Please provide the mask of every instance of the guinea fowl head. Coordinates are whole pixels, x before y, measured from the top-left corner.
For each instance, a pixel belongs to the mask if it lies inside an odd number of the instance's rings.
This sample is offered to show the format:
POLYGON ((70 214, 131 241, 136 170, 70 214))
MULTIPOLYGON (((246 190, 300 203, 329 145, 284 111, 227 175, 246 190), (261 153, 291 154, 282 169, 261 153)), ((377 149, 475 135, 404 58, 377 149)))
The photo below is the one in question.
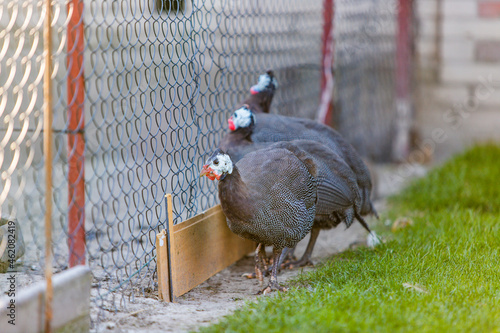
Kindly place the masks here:
POLYGON ((255 117, 253 113, 249 108, 248 105, 245 105, 239 109, 235 110, 233 114, 228 120, 228 125, 230 130, 233 131, 237 130, 239 128, 246 128, 254 124, 255 124, 255 117))
POLYGON ((278 85, 277 80, 274 76, 274 72, 270 70, 266 72, 266 74, 259 75, 258 83, 250 88, 250 91, 252 95, 254 95, 264 91, 270 91, 272 92, 277 89, 278 85))
POLYGON ((233 164, 231 160, 230 156, 225 153, 220 149, 216 149, 203 167, 200 176, 207 176, 211 180, 223 180, 227 174, 231 174, 233 171, 233 164))
POLYGON ((227 121, 230 130, 235 131, 239 128, 246 128, 251 126, 255 124, 255 117, 253 113, 246 104, 244 106, 233 112, 233 114, 227 121))

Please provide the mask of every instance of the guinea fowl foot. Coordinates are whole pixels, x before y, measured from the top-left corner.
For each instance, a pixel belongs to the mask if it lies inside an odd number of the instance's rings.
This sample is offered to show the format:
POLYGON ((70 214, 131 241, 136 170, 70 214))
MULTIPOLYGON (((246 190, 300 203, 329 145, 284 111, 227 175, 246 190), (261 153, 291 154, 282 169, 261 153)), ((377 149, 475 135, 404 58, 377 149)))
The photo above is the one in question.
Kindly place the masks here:
POLYGON ((265 295, 275 291, 287 292, 288 290, 287 288, 280 285, 276 282, 277 283, 270 282, 268 286, 264 289, 258 292, 257 295, 265 295))
MULTIPOLYGON (((240 276, 247 278, 248 279, 253 279, 257 278, 257 274, 254 272, 252 273, 244 273, 240 276)), ((264 277, 268 277, 269 276, 271 272, 271 268, 269 268, 263 271, 263 275, 264 277)))
POLYGON ((289 264, 297 261, 297 258, 293 255, 289 256, 286 256, 281 264, 281 267, 285 267, 289 264))
POLYGON ((257 278, 261 287, 262 285, 264 276, 268 276, 271 272, 271 270, 268 266, 268 262, 265 250, 265 246, 263 244, 259 243, 255 251, 255 273, 245 273, 241 275, 246 278, 251 279, 257 278))
POLYGON ((309 259, 306 259, 302 258, 301 260, 293 261, 286 263, 282 265, 282 268, 287 269, 291 269, 299 267, 304 267, 308 266, 310 267, 314 267, 314 263, 309 259))

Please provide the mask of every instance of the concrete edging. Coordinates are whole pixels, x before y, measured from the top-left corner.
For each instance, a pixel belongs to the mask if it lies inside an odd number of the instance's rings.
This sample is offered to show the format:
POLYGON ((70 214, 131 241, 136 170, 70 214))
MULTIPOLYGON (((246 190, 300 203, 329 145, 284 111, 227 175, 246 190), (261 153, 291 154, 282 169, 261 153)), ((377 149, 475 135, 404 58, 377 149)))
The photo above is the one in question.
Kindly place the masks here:
MULTIPOLYGON (((53 313, 52 328, 54 332, 88 332, 90 328, 90 291, 92 279, 91 271, 88 266, 77 266, 53 276, 53 286, 54 290, 53 299, 53 313)), ((41 281, 21 290, 14 291, 15 295, 3 295, 0 299, 0 332, 17 332, 21 333, 30 332, 43 332, 44 328, 44 302, 46 286, 46 281, 41 281), (14 308, 8 307, 14 299, 14 308), (8 322, 14 319, 15 326, 8 322), (12 313, 13 317, 8 315, 12 313)), ((11 275, 15 276, 16 272, 1 274, 7 279, 11 275)))

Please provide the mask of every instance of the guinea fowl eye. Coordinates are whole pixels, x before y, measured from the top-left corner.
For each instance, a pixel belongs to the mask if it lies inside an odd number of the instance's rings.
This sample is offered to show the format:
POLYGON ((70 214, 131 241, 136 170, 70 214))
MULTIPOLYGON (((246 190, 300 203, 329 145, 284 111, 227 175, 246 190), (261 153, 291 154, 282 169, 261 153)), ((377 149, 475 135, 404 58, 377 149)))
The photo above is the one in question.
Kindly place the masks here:
POLYGON ((216 161, 215 159, 213 163, 215 164, 213 165, 218 165, 219 163, 220 162, 216 159, 216 161))

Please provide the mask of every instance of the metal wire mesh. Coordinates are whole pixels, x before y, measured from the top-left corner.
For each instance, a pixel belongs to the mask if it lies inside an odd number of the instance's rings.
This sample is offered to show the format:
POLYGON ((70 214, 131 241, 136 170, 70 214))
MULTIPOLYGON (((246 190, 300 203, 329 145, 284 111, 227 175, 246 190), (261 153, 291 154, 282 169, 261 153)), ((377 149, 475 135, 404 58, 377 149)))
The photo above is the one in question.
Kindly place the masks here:
MULTIPOLYGON (((226 131, 226 119, 235 106, 242 101, 259 75, 267 69, 273 69, 280 83, 272 108, 273 113, 315 118, 320 97, 322 13, 322 1, 279 0, 205 1, 160 0, 150 1, 55 0, 52 4, 53 19, 54 141, 54 267, 56 272, 85 259, 94 274, 92 300, 96 308, 92 315, 95 324, 109 311, 121 309, 136 296, 155 292, 155 234, 166 225, 164 195, 172 192, 175 224, 217 204, 216 186, 198 177, 200 168, 226 131)), ((44 159, 42 152, 42 77, 44 72, 42 27, 44 7, 37 1, 5 1, 0 2, 0 163, 1 169, 0 216, 20 221, 26 245, 26 254, 16 268, 24 278, 19 280, 23 286, 40 279, 43 265, 44 159)), ((338 0, 335 21, 338 123, 342 132, 364 153, 385 154, 377 145, 390 139, 393 95, 394 9, 383 1, 338 0), (382 22, 380 30, 372 31, 370 23, 382 22)))
MULTIPOLYGON (((43 23, 43 9, 41 2, 27 1, 23 3, 13 2, 2 2, 0 6, 0 100, 0 141, 1 184, 0 193, 0 218, 19 221, 23 228, 25 254, 23 258, 27 273, 32 271, 40 273, 43 259, 38 253, 43 253, 44 244, 43 229, 44 199, 44 166, 42 153, 43 99, 42 77, 44 72, 43 43, 42 29, 43 23)), ((34 280, 42 279, 38 274, 23 274, 16 279, 21 286, 30 284, 34 280)), ((55 232, 61 237, 61 230, 56 228, 55 232)), ((55 17, 53 21, 58 22, 60 18, 55 17)), ((60 249, 64 253, 68 249, 60 249)))
MULTIPOLYGON (((120 287, 127 289, 136 288, 143 292, 155 289, 152 264, 155 235, 164 225, 166 218, 164 194, 172 192, 175 224, 217 204, 215 185, 199 180, 198 173, 204 161, 225 131, 227 116, 235 105, 242 100, 260 73, 267 68, 275 68, 278 75, 289 76, 285 83, 300 85, 301 76, 319 75, 311 67, 319 62, 320 23, 312 19, 320 13, 322 3, 303 4, 299 1, 275 3, 261 2, 200 2, 186 3, 183 12, 153 5, 142 7, 133 2, 119 6, 95 1, 91 3, 85 30, 88 57, 85 67, 93 69, 86 77, 86 94, 89 107, 85 127, 87 151, 91 166, 87 169, 86 183, 90 202, 85 215, 92 221, 87 233, 87 244, 90 262, 99 261, 99 271, 93 270, 102 290, 96 299, 103 307, 116 308, 116 293, 106 295, 106 289, 116 287, 116 281, 129 280, 120 287), (308 38, 311 48, 304 48, 303 37, 316 34, 314 39, 308 38), (93 236, 96 241, 89 244, 93 236)), ((301 90, 295 99, 306 96, 310 99, 309 112, 315 112, 318 86, 301 90)), ((294 105, 294 100, 288 100, 289 106, 294 105)))
POLYGON ((336 2, 335 23, 335 58, 336 70, 335 74, 336 96, 335 122, 339 130, 344 136, 362 155, 377 160, 387 161, 391 159, 392 153, 392 142, 394 134, 394 121, 396 117, 396 111, 394 106, 396 53, 397 13, 397 0, 347 0, 336 2))

